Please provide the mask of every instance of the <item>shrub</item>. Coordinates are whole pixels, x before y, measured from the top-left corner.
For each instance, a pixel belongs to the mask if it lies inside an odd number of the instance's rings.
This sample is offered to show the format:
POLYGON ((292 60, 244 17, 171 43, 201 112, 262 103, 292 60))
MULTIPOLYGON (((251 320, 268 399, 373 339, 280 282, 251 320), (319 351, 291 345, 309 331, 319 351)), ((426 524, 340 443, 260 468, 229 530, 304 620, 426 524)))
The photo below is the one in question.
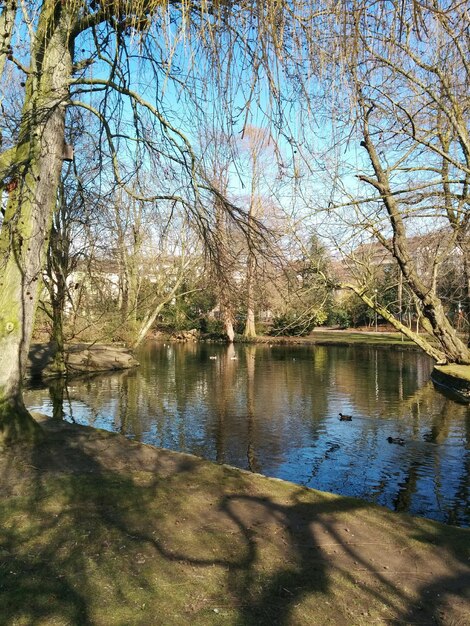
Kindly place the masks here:
POLYGON ((322 311, 307 314, 299 314, 291 312, 274 317, 270 335, 304 336, 309 334, 318 325, 324 323, 327 315, 322 311))
POLYGON ((212 318, 201 318, 199 327, 201 331, 207 336, 212 339, 220 339, 225 338, 226 335, 224 323, 220 320, 212 318))
POLYGON ((331 309, 328 315, 327 320, 327 324, 330 326, 339 326, 340 329, 348 329, 351 325, 351 320, 347 310, 341 307, 336 307, 331 309))

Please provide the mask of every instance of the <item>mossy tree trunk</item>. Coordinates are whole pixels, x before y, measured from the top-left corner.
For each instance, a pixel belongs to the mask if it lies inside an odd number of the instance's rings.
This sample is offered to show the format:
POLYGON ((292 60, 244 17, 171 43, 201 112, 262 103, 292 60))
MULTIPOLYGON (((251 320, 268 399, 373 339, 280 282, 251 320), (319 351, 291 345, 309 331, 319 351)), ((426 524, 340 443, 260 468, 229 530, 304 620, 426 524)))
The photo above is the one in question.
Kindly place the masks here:
POLYGON ((18 187, 9 196, 0 236, 0 440, 7 442, 34 437, 38 430, 33 420, 24 407, 21 388, 32 332, 41 275, 61 171, 64 142, 64 125, 69 83, 72 70, 72 53, 69 45, 70 21, 62 3, 45 0, 39 19, 26 80, 25 95, 18 145, 9 158, 9 173, 14 175, 18 187))

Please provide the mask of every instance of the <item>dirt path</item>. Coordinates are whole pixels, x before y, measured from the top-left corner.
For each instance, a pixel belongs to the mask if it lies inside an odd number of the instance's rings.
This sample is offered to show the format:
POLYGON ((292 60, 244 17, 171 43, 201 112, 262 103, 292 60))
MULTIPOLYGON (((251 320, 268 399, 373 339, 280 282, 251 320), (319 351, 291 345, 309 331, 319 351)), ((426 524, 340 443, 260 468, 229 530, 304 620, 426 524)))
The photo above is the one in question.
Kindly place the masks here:
POLYGON ((119 435, 49 420, 43 423, 47 435, 44 443, 32 450, 16 449, 0 457, 0 624, 17 625, 210 625, 272 625, 439 624, 451 626, 470 624, 470 532, 391 512, 358 500, 330 495, 201 460, 193 456, 166 451, 128 441, 119 435))

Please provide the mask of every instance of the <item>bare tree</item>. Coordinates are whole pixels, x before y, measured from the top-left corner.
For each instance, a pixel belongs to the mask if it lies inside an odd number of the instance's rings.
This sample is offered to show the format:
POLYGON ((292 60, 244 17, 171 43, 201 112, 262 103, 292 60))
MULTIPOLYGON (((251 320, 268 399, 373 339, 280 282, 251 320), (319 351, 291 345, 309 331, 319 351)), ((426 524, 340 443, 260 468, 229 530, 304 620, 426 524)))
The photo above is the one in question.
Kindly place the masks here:
MULTIPOLYGON (((260 220, 262 216, 262 203, 261 189, 263 170, 267 167, 266 158, 272 139, 269 132, 265 129, 250 125, 245 128, 242 147, 246 150, 248 163, 249 205, 248 213, 249 223, 254 231, 253 226, 256 220, 260 220)), ((255 299, 257 256, 257 250, 249 233, 247 243, 246 266, 246 320, 244 332, 244 338, 256 338, 255 315, 255 299)))
POLYGON ((453 256, 461 258, 465 276, 466 303, 468 295, 470 145, 469 123, 470 105, 468 86, 470 79, 468 24, 468 4, 459 2, 421 1, 398 3, 363 1, 344 4, 344 11, 329 34, 335 61, 325 71, 335 96, 335 127, 330 136, 343 148, 339 167, 342 175, 335 178, 329 212, 335 207, 343 219, 343 233, 350 237, 368 233, 379 242, 398 266, 404 283, 416 300, 424 327, 432 337, 433 341, 412 331, 378 302, 365 283, 358 282, 346 284, 367 304, 414 341, 439 362, 470 363, 470 351, 460 337, 438 292, 439 276, 447 260, 453 256), (415 254, 417 236, 424 241, 434 232, 441 239, 424 273, 421 264, 422 253, 415 254), (361 155, 355 148, 359 142, 363 151, 361 155), (351 174, 355 174, 358 185, 354 184, 351 174))
POLYGON ((214 210, 216 218, 216 225, 215 236, 216 248, 208 265, 211 281, 214 285, 219 308, 227 339, 230 344, 234 341, 235 333, 234 328, 236 300, 235 296, 234 271, 237 266, 237 260, 239 249, 238 242, 233 238, 227 214, 224 210, 222 198, 228 197, 228 190, 230 179, 230 171, 232 164, 237 158, 235 140, 225 132, 210 129, 206 123, 200 131, 200 141, 202 149, 202 156, 208 179, 214 187, 220 191, 220 196, 214 198, 214 210))

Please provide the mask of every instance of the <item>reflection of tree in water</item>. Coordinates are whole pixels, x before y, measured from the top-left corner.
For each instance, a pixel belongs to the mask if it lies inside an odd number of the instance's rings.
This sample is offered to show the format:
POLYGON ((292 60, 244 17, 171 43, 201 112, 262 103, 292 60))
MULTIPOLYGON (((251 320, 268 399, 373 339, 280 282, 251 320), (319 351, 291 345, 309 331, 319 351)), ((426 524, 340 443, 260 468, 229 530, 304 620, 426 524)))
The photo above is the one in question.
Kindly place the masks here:
POLYGON ((66 377, 61 376, 59 377, 50 379, 48 382, 48 391, 52 406, 52 415, 53 419, 62 420, 67 416, 73 422, 75 422, 73 411, 72 399, 69 390, 68 382, 66 377))
POLYGON ((64 397, 66 393, 66 381, 64 377, 60 376, 49 381, 49 394, 52 405, 53 413, 52 417, 55 419, 61 420, 65 418, 64 403, 64 397))
POLYGON ((139 416, 141 403, 141 390, 139 382, 136 376, 125 376, 120 379, 118 391, 118 400, 114 419, 115 425, 121 434, 128 435, 132 435, 136 440, 141 441, 142 437, 142 421, 139 416))
POLYGON ((418 352, 405 353, 398 351, 372 346, 355 346, 345 350, 332 346, 331 351, 331 377, 337 389, 350 398, 351 402, 358 412, 367 415, 387 414, 389 401, 391 397, 405 400, 411 396, 428 380, 431 370, 431 363, 418 352))
POLYGON ((255 376, 256 350, 256 346, 248 346, 245 348, 246 368, 246 401, 247 423, 247 454, 248 468, 253 472, 261 472, 261 466, 256 457, 255 446, 255 434, 254 430, 255 424, 255 409, 254 405, 255 395, 255 376))
POLYGON ((449 437, 450 431, 453 422, 455 411, 455 403, 454 403, 446 398, 444 398, 441 411, 437 414, 433 414, 432 421, 430 425, 430 429, 424 433, 424 439, 430 443, 444 443, 449 437))
POLYGON ((462 520, 467 520, 468 525, 470 522, 470 455, 468 452, 470 449, 470 406, 467 406, 465 412, 466 417, 465 422, 466 446, 467 453, 464 459, 462 470, 459 481, 459 485, 451 505, 447 507, 447 523, 452 524, 457 524, 462 520))
POLYGON ((419 478, 419 470, 421 467, 421 463, 417 461, 412 461, 406 472, 404 481, 399 484, 399 490, 393 502, 395 511, 409 511, 413 495, 415 494, 419 478))
POLYGON ((445 473, 446 469, 442 467, 444 453, 441 446, 450 440, 452 426, 466 417, 465 421, 467 448, 470 441, 470 408, 459 405, 442 395, 436 394, 431 382, 422 388, 412 399, 408 400, 416 438, 420 439, 423 423, 427 426, 422 436, 424 448, 420 451, 416 450, 407 467, 402 467, 408 460, 404 457, 400 457, 400 465, 404 470, 405 478, 399 485, 399 489, 394 499, 394 508, 398 511, 410 511, 413 498, 419 490, 419 484, 423 468, 427 461, 431 461, 434 468, 434 495, 439 510, 444 511, 447 523, 456 524, 470 520, 470 455, 465 454, 460 470, 458 485, 454 493, 450 498, 446 497, 445 505, 441 503, 443 496, 450 496, 446 492, 450 487, 445 480, 445 473), (439 475, 443 481, 438 480, 439 475), (415 458, 420 453, 420 458, 415 458))
POLYGON ((220 357, 215 365, 217 369, 219 381, 217 386, 216 407, 215 441, 216 461, 223 464, 226 460, 227 424, 229 417, 229 405, 232 399, 232 392, 234 384, 234 376, 235 348, 233 343, 229 343, 225 352, 220 354, 220 357))

